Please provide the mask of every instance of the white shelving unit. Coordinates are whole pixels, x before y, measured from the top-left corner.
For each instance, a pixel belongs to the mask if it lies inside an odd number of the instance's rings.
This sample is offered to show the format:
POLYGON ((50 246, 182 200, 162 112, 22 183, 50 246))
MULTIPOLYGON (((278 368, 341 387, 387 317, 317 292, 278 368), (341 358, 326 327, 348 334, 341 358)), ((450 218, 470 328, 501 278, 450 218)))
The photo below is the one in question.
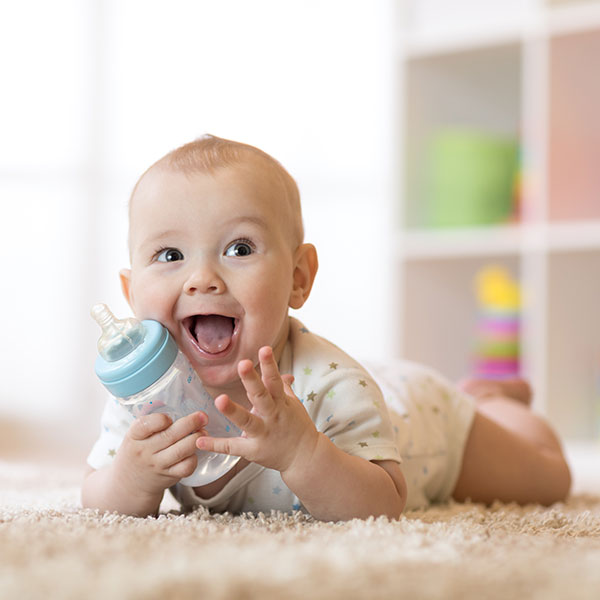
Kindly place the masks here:
POLYGON ((401 165, 395 196, 397 211, 394 248, 397 298, 396 354, 432 365, 454 379, 470 372, 477 308, 472 279, 483 264, 498 263, 506 266, 521 283, 523 294, 521 356, 524 374, 532 380, 536 391, 534 407, 548 416, 565 439, 585 441, 600 437, 600 0, 562 1, 526 1, 458 0, 452 3, 452 19, 434 20, 435 12, 447 14, 449 4, 443 0, 399 0, 397 56, 398 96, 397 162, 401 165), (442 127, 466 126, 519 138, 523 182, 518 220, 490 226, 455 228, 432 228, 427 225, 427 196, 424 173, 427 140, 442 127))

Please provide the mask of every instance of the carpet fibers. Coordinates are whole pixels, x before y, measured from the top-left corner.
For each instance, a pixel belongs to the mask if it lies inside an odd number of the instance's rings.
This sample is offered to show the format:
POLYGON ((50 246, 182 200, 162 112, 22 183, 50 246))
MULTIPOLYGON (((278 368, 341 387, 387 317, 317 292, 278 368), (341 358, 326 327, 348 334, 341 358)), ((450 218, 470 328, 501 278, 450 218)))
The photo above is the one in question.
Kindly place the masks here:
POLYGON ((450 504, 406 513, 398 522, 385 519, 356 520, 344 523, 320 523, 298 513, 249 516, 211 515, 204 510, 180 516, 166 500, 158 518, 138 519, 79 508, 79 471, 39 465, 0 463, 0 598, 5 599, 130 599, 198 598, 203 599, 363 599, 395 598, 458 599, 600 599, 600 495, 579 494, 551 507, 505 505, 450 504))

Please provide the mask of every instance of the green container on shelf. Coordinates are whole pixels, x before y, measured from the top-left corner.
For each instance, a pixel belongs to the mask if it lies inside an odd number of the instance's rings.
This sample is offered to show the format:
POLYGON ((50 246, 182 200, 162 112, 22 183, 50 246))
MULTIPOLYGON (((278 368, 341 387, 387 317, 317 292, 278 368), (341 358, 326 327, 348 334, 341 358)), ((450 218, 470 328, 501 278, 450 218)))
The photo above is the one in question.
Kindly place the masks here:
POLYGON ((513 212, 514 189, 518 166, 518 141, 474 130, 458 129, 443 129, 433 138, 430 147, 428 171, 428 188, 427 225, 434 227, 473 226, 501 223, 509 220, 513 212))

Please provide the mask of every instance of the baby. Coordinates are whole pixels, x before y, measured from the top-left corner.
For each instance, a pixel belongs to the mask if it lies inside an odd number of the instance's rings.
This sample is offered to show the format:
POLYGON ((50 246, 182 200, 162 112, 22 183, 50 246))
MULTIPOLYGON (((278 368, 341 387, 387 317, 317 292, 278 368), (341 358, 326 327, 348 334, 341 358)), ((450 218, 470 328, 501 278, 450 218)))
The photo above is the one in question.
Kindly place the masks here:
POLYGON ((241 437, 220 439, 206 435, 207 416, 200 411, 173 422, 163 413, 134 419, 113 400, 106 405, 101 436, 93 447, 82 491, 83 506, 142 516, 156 514, 167 487, 186 510, 201 504, 215 511, 246 512, 303 510, 324 521, 383 515, 397 519, 403 510, 450 499, 489 502, 493 500, 550 503, 566 498, 571 478, 557 438, 545 422, 529 410, 530 391, 521 380, 501 382, 469 380, 456 387, 426 367, 399 361, 365 367, 288 315, 289 308, 299 309, 309 296, 318 266, 316 247, 304 242, 299 192, 293 179, 276 160, 252 146, 207 136, 172 151, 149 168, 138 181, 131 196, 129 237, 131 268, 120 271, 123 292, 137 318, 157 320, 166 326, 194 367, 221 412, 244 432, 241 437), (195 470, 197 448, 242 457, 230 472, 206 486, 190 488, 178 482, 195 470))

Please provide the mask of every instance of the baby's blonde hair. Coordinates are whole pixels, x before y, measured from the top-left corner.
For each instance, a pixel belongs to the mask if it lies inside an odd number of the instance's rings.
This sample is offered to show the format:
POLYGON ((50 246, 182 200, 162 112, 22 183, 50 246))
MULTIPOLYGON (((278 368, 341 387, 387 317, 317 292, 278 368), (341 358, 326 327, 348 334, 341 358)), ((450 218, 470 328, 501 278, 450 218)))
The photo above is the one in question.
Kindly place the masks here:
POLYGON ((253 161, 257 161, 266 167, 283 189, 290 208, 296 242, 299 246, 303 242, 304 233, 299 190, 295 181, 283 166, 275 159, 265 152, 253 146, 207 134, 191 142, 185 144, 173 150, 150 166, 138 180, 131 195, 132 200, 141 181, 147 173, 157 167, 162 167, 185 174, 202 173, 213 173, 221 168, 238 167, 253 161))

